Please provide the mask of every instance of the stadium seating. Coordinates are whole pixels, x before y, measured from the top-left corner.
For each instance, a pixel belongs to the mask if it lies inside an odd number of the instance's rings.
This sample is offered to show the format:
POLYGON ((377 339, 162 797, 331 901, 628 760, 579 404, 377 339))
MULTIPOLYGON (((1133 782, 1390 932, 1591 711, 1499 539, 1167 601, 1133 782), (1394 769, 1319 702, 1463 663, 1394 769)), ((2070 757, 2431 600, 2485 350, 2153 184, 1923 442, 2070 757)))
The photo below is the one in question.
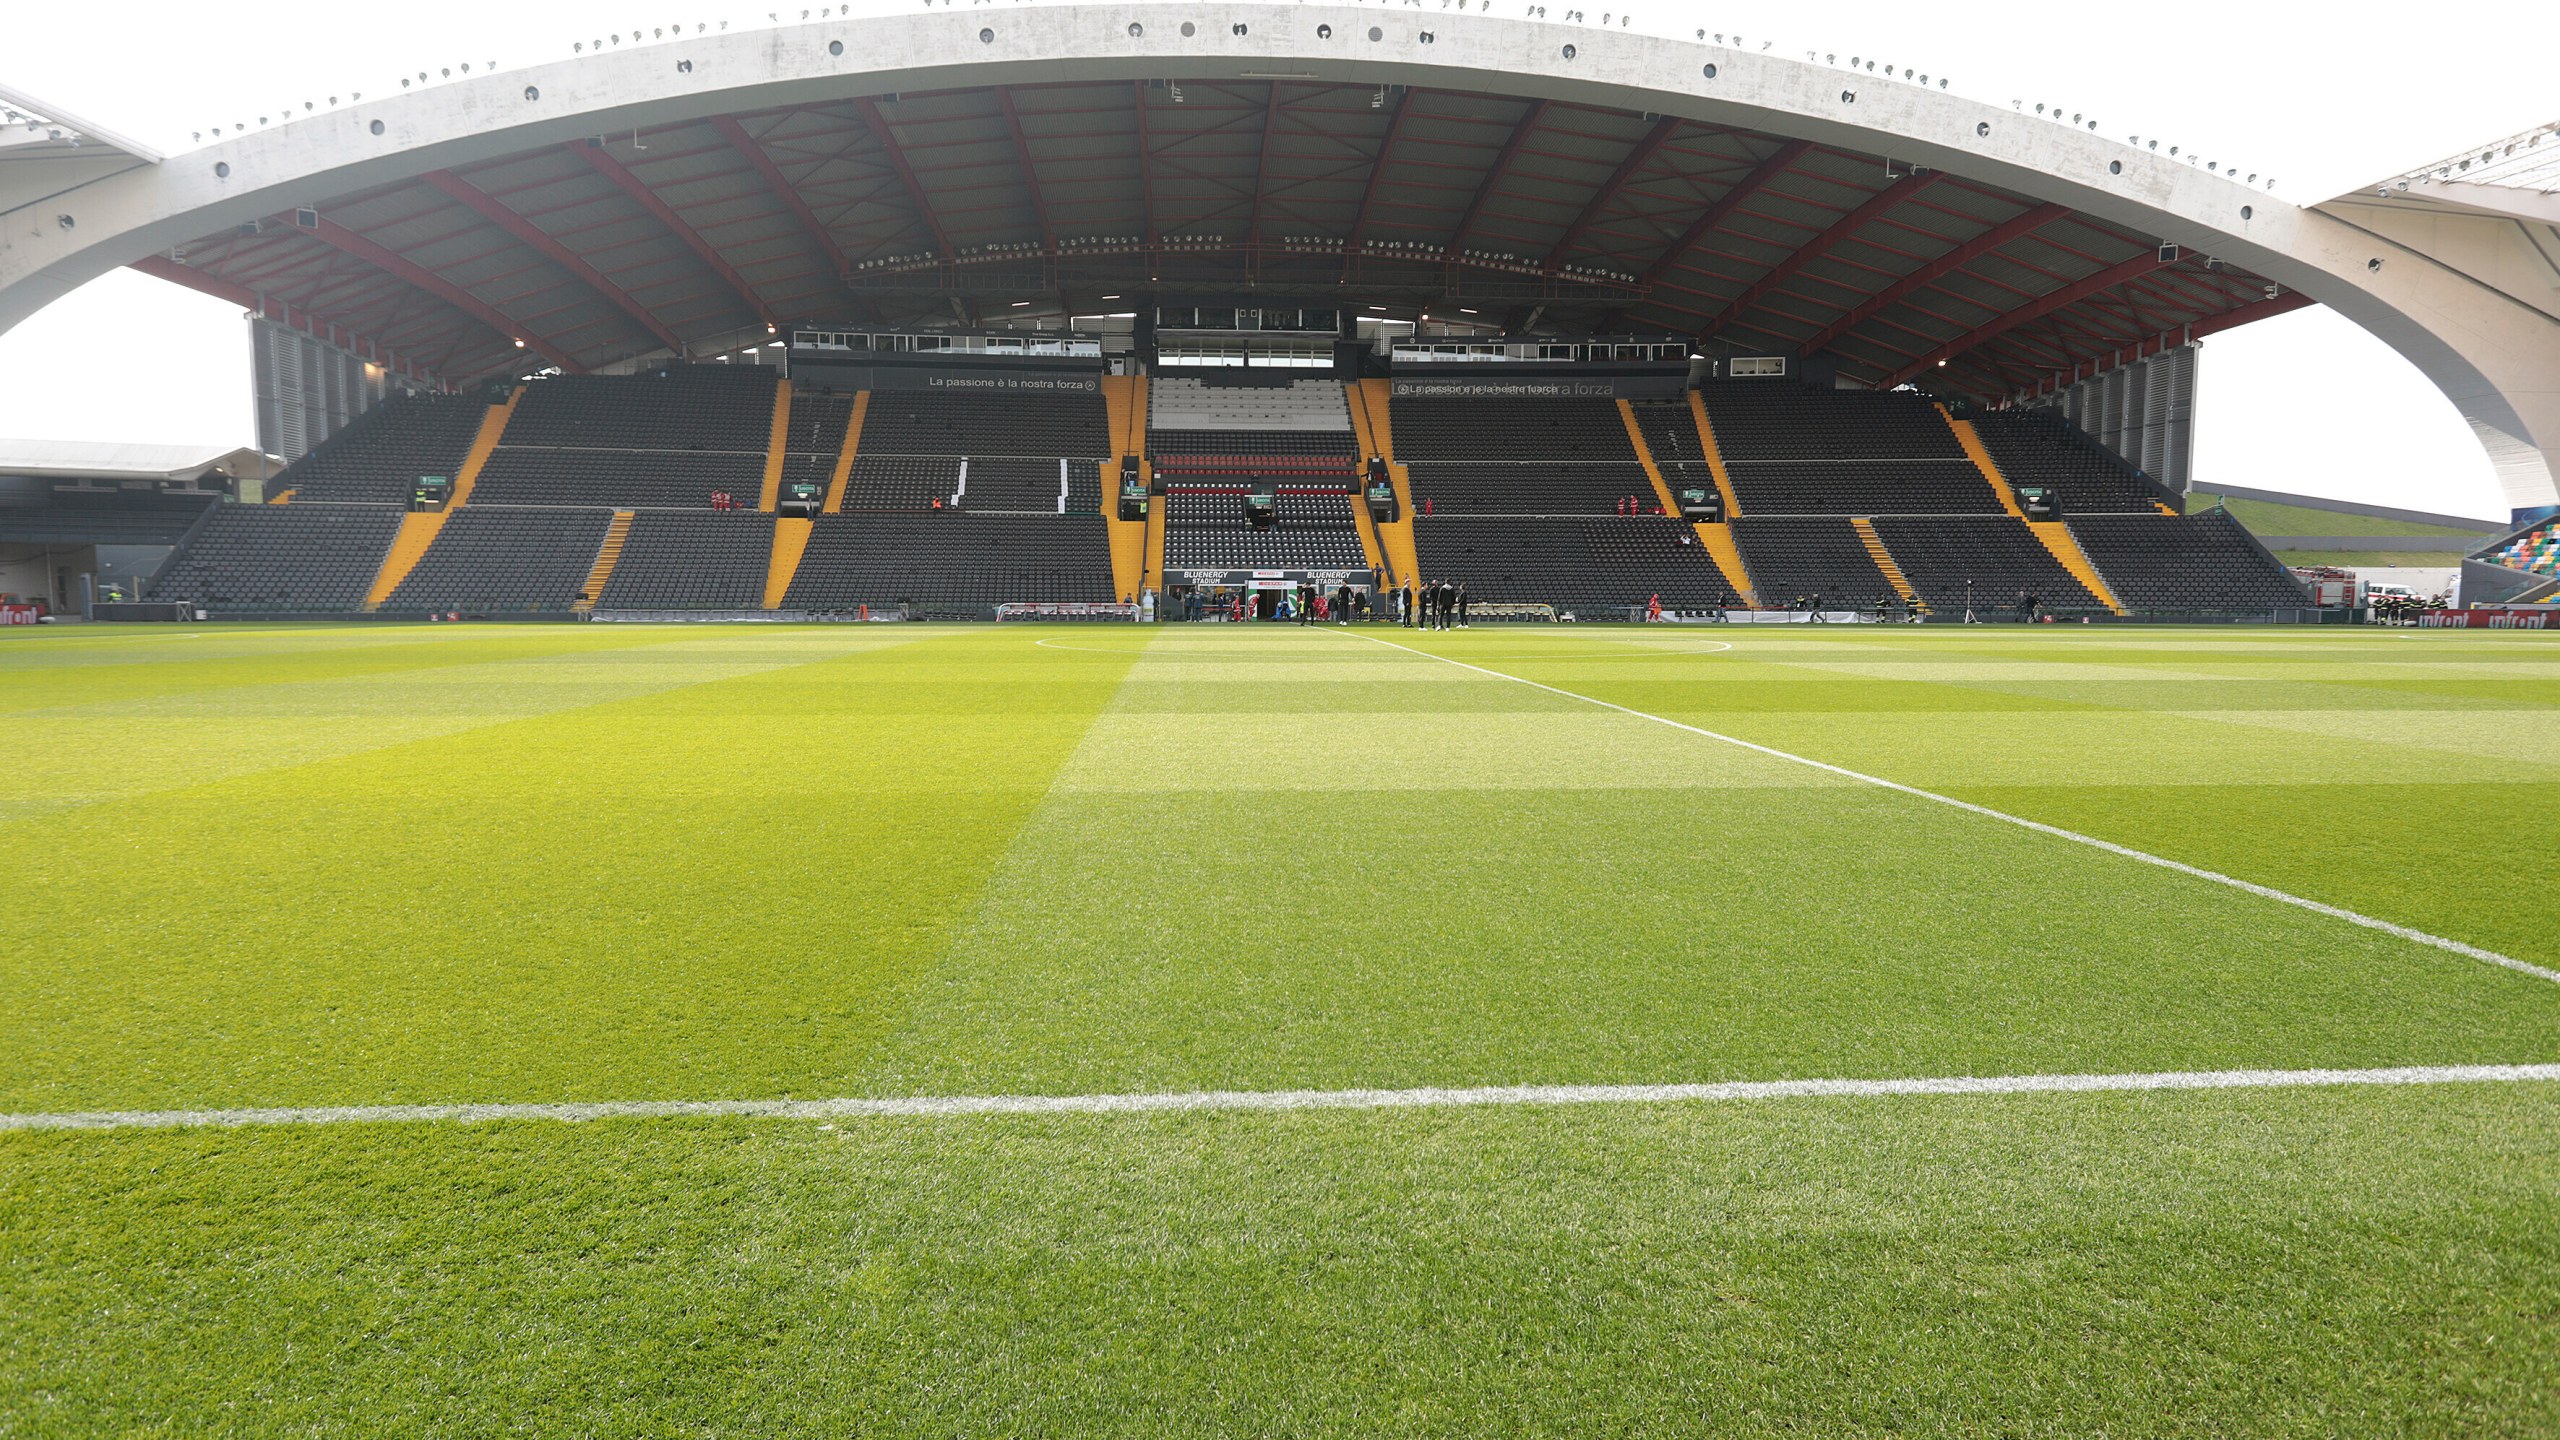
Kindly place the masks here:
POLYGON ((1918 598, 1939 613, 1960 614, 1969 600, 1977 608, 2008 607, 2022 592, 2034 594, 2046 610, 2061 613, 2111 613, 2053 555, 2019 519, 2004 516, 1877 516, 1872 524, 1918 598))
POLYGON ((965 507, 977 512, 1061 513, 1066 461, 1043 457, 988 456, 971 458, 967 463, 961 500, 965 507))
POLYGON ((1824 608, 1866 610, 1899 600, 1897 595, 1866 549, 1849 518, 1753 516, 1747 513, 1730 522, 1734 538, 1762 605, 1786 609, 1819 595, 1824 608))
POLYGON ((1633 498, 1642 507, 1658 506, 1660 500, 1640 463, 1578 464, 1543 461, 1508 463, 1500 461, 1424 462, 1408 464, 1414 504, 1429 502, 1431 515, 1550 514, 1616 515, 1622 502, 1633 498))
POLYGON ((980 515, 964 511, 920 514, 881 513, 819 517, 783 605, 787 610, 848 611, 862 605, 884 611, 903 601, 922 613, 984 619, 996 605, 1014 601, 1113 601, 1107 531, 1099 515, 1067 516, 980 515))
POLYGON ((1342 384, 1332 379, 1294 379, 1284 384, 1220 384, 1184 376, 1160 376, 1150 385, 1149 420, 1151 429, 1173 432, 1193 430, 1350 434, 1352 428, 1342 384))
POLYGON ((1403 399, 1392 403, 1391 428, 1398 461, 1559 461, 1585 463, 1613 462, 1632 467, 1638 462, 1614 400, 1507 398, 1403 399))
MULTIPOLYGON (((1614 399, 1409 399, 1394 402, 1391 420, 1397 459, 1408 467, 1413 503, 1432 517, 1519 515, 1618 515, 1623 502, 1657 505, 1658 496, 1630 441, 1614 399)), ((1421 556, 1426 572, 1433 567, 1430 545, 1421 556)))
POLYGON ((1096 457, 1111 454, 1107 414, 1098 394, 996 394, 938 391, 875 391, 866 415, 861 451, 900 455, 1096 457))
POLYGON ((1337 572, 1365 570, 1368 565, 1347 495, 1341 492, 1278 491, 1275 497, 1276 524, 1268 530, 1254 530, 1242 517, 1242 488, 1212 490, 1170 490, 1165 498, 1166 569, 1170 572, 1214 572, 1221 575, 1235 570, 1274 569, 1337 572))
POLYGON ((1355 438, 1349 430, 1171 430, 1150 428, 1148 440, 1148 455, 1159 459, 1189 455, 1246 455, 1354 458, 1355 438))
POLYGON ((659 507, 708 509, 713 491, 726 492, 748 508, 756 505, 767 460, 766 452, 526 448, 502 444, 483 466, 469 509, 485 506, 601 506, 607 508, 659 507))
POLYGON ((1098 459, 1079 459, 1071 457, 1067 459, 1067 488, 1064 514, 1087 515, 1099 513, 1103 494, 1101 474, 1103 462, 1098 459))
POLYGON ((576 601, 613 515, 609 509, 488 507, 472 504, 450 514, 436 540, 382 607, 384 612, 458 611, 480 614, 567 612, 576 601))
POLYGON ((2045 410, 1993 412, 1973 418, 1976 431, 2011 487, 2042 487, 2054 491, 2066 513, 2159 513, 2160 503, 2174 503, 2176 496, 2072 426, 2056 412, 2045 410))
POLYGON ((927 510, 937 499, 948 505, 959 490, 962 457, 955 455, 906 455, 877 453, 866 445, 857 453, 843 505, 848 510, 927 510))
POLYGON ((1726 464, 1740 515, 2006 514, 1998 496, 1972 460, 1958 459, 1755 461, 1726 464))
POLYGON ((1667 469, 1676 461, 1704 461, 1704 452, 1694 416, 1684 395, 1681 399, 1634 401, 1629 407, 1636 418, 1647 447, 1657 464, 1667 469))
MULTIPOLYGON (((930 511, 936 501, 975 511, 1054 515, 1060 512, 1060 464, 1066 461, 1071 492, 1079 475, 1088 477, 1083 492, 1068 496, 1068 508, 1079 514, 1099 513, 1101 458, 1111 453, 1107 413, 1098 394, 984 394, 971 392, 899 391, 873 394, 843 505, 845 511, 930 511)), ((1095 562, 1108 571, 1107 551, 1095 562)))
POLYGON ((1253 569, 1334 572, 1364 570, 1368 564, 1350 505, 1360 460, 1342 385, 1333 379, 1299 379, 1279 384, 1219 385, 1177 376, 1150 388, 1147 448, 1156 475, 1164 483, 1165 565, 1170 574, 1200 574, 1208 584, 1232 571, 1253 569), (1243 494, 1257 484, 1276 490, 1276 525, 1255 530, 1242 519, 1243 494))
POLYGON ((732 513, 673 510, 637 510, 621 552, 598 602, 602 609, 756 609, 762 604, 775 522, 772 516, 754 512, 732 513))
POLYGON ((1715 431, 1720 452, 1728 464, 1753 461, 1918 460, 1962 461, 1967 458, 1942 414, 1929 399, 1916 393, 1828 390, 1777 381, 1730 381, 1704 383, 1698 390, 1715 431))
POLYGON ((2140 515, 2090 515, 2066 517, 2070 532, 2122 604, 2137 614, 2226 614, 2300 607, 2310 603, 2304 586, 2276 561, 2225 511, 2218 508, 2194 516, 2140 515))
POLYGON ((397 396, 374 408, 296 462, 267 486, 270 493, 292 490, 298 502, 352 502, 408 505, 419 477, 434 474, 451 478, 459 473, 489 408, 480 397, 459 395, 397 396))
POLYGON ((1735 603, 1729 584, 1686 526, 1668 518, 1601 516, 1513 516, 1452 518, 1432 525, 1422 563, 1425 580, 1464 582, 1475 602, 1547 603, 1589 618, 1616 619, 1658 594, 1667 610, 1705 610, 1735 603))
POLYGON ((191 602, 213 612, 236 614, 353 611, 359 609, 403 519, 401 506, 345 504, 244 505, 227 503, 216 506, 185 546, 174 552, 147 589, 152 599, 191 602))
POLYGON ((2494 564, 2543 575, 2560 574, 2560 520, 2547 522, 2515 536, 2503 545, 2480 557, 2494 564))
POLYGON ((779 370, 757 365, 677 365, 639 375, 563 375, 546 377, 527 385, 506 427, 504 445, 555 448, 680 451, 767 451, 779 370))

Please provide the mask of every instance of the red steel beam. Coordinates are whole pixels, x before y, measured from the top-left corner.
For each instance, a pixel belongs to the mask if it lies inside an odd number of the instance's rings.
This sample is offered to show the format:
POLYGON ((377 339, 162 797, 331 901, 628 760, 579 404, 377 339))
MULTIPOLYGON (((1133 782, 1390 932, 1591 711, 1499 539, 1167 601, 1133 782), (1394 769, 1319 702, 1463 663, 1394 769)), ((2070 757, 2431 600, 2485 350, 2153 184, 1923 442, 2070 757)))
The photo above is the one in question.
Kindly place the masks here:
POLYGON ((1016 106, 1009 88, 998 86, 996 92, 1009 131, 1025 185, 1030 195, 1032 212, 1045 250, 1054 254, 1057 248, 1056 234, 1016 106))
POLYGON ((1468 206, 1446 244, 1446 249, 1452 252, 1460 251, 1490 198, 1496 192, 1522 147, 1544 119, 1550 105, 1545 99, 1532 103, 1516 123, 1494 161, 1487 169, 1468 206))
POLYGON ((1560 264, 1605 209, 1616 201, 1624 189, 1681 127, 1681 120, 1664 116, 1632 147, 1627 155, 1590 199, 1546 255, 1542 268, 1548 275, 1556 274, 1560 264))
POLYGON ((840 278, 850 275, 853 266, 829 229, 815 214, 800 193, 799 188, 786 178, 761 144, 731 116, 713 116, 711 123, 738 153, 747 160, 774 195, 789 209, 840 278))
POLYGON ((417 378, 438 378, 412 361, 343 324, 260 293, 248 287, 158 254, 129 263, 129 269, 221 300, 365 356, 389 368, 398 369, 417 378))
POLYGON ((1957 270, 2019 238, 2072 213, 2067 205, 2049 204, 2029 210, 1948 251, 1851 309, 1799 349, 1807 357, 1820 353, 1869 318, 1937 282, 1957 270))
POLYGON ((929 202, 925 191, 876 100, 864 98, 856 101, 856 108, 864 119, 890 168, 903 184, 915 209, 918 220, 933 240, 938 258, 948 262, 957 256, 929 202))
POLYGON ((778 326, 778 319, 724 257, 652 189, 606 151, 601 142, 577 141, 567 147, 582 161, 638 203, 701 259, 713 274, 767 327, 778 326))
POLYGON ((1921 356, 1885 378, 1877 388, 1891 391, 1944 361, 1971 350, 2015 328, 2051 314, 2081 300, 2132 281, 2175 262, 2161 260, 2156 253, 2147 252, 2067 284, 1991 320, 1921 356))
POLYGON ((1779 262, 1699 330, 1699 339, 1711 338, 1811 264, 1891 210, 1943 178, 1942 172, 1905 176, 1859 206, 1779 262))
POLYGON ((1688 228, 1670 244, 1640 278, 1640 285, 1650 286, 1688 254, 1701 241, 1753 195, 1770 183, 1812 148, 1810 142, 1798 140, 1785 143, 1701 211, 1688 228))
MULTIPOLYGON (((315 227, 294 226, 297 230, 377 268, 457 308, 510 341, 545 357, 566 372, 582 368, 566 351, 444 277, 323 216, 315 227)), ((294 224, 291 216, 283 216, 278 223, 294 224)))
POLYGON ((779 320, 716 248, 654 191, 604 149, 603 141, 571 141, 570 150, 592 168, 651 214, 702 261, 723 284, 727 284, 750 313, 770 327, 779 320))
POLYGON ((684 344, 630 295, 555 238, 453 172, 440 170, 423 176, 426 182, 545 256, 636 321, 670 351, 682 355, 684 344))

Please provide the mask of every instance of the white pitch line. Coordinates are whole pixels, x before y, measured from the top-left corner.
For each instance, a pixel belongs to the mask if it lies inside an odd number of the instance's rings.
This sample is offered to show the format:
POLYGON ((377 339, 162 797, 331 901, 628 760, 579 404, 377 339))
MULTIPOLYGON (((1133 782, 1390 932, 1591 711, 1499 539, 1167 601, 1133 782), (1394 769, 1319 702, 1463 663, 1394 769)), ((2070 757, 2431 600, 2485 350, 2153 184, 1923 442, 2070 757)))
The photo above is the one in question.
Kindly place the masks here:
POLYGON ((1806 757, 1568 690, 1361 633, 1356 638, 1561 696, 1786 761, 1949 807, 2207 881, 2413 942, 2509 969, 2553 983, 2560 983, 2560 971, 2458 941, 2099 838, 1892 780, 1806 757))
POLYGON ((1533 1085, 1442 1088, 1187 1092, 1066 1095, 929 1096, 865 1099, 583 1102, 304 1107, 0 1114, 0 1132, 449 1122, 544 1121, 575 1123, 606 1119, 739 1118, 790 1120, 971 1117, 993 1115, 1120 1114, 1738 1102, 1807 1098, 1859 1098, 2311 1088, 2560 1081, 2560 1064, 2422 1066, 2350 1069, 2242 1070, 1879 1079, 1812 1079, 1633 1085, 1533 1085))

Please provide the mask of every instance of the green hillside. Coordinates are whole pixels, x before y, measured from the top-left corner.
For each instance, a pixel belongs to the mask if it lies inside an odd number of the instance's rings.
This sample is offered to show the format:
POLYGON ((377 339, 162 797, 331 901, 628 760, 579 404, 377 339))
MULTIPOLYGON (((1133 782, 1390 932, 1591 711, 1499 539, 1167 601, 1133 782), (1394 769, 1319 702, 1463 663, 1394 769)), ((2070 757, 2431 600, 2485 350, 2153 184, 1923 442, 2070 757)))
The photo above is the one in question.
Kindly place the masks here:
POLYGON ((2264 501, 2222 497, 2200 490, 2187 496, 2188 513, 2199 513, 2218 502, 2258 536, 2348 536, 2443 537, 2455 542, 2451 549, 2469 549, 2468 543, 2486 539, 2494 532, 2395 520, 2381 517, 2347 514, 2264 501))

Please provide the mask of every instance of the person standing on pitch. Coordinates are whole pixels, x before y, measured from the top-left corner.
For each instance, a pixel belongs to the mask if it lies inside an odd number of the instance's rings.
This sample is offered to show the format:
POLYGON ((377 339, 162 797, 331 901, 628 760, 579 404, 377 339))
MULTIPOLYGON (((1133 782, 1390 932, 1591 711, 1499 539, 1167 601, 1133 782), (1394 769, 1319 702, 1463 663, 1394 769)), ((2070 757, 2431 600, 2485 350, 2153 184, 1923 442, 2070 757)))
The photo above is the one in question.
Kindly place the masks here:
POLYGON ((1454 604, 1457 628, 1467 628, 1469 621, 1468 612, 1469 594, 1465 583, 1461 582, 1457 588, 1454 604))

